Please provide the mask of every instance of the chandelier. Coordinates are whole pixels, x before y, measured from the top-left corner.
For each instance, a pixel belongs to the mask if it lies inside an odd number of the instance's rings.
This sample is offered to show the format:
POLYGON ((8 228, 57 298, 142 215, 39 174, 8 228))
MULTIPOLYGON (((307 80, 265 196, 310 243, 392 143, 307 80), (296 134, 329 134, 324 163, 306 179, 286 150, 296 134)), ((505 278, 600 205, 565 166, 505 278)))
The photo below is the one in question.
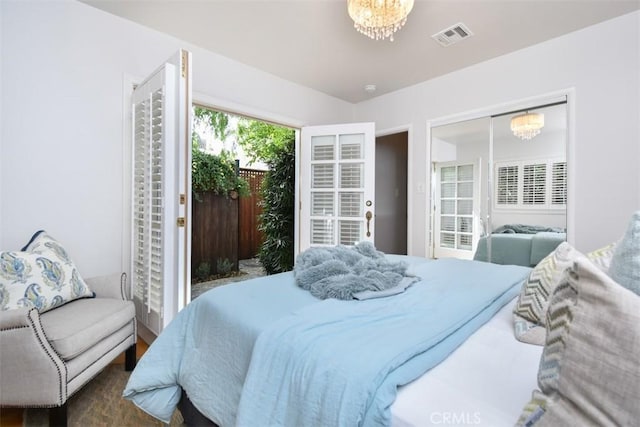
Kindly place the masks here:
POLYGON ((526 113, 514 116, 511 120, 511 129, 514 135, 524 140, 530 140, 540 133, 543 126, 544 128, 544 114, 540 113, 532 113, 526 112, 526 113))
POLYGON ((414 0, 348 0, 348 10, 349 16, 354 20, 354 26, 356 30, 372 39, 378 40, 388 38, 393 42, 393 34, 403 26, 414 4, 414 0))

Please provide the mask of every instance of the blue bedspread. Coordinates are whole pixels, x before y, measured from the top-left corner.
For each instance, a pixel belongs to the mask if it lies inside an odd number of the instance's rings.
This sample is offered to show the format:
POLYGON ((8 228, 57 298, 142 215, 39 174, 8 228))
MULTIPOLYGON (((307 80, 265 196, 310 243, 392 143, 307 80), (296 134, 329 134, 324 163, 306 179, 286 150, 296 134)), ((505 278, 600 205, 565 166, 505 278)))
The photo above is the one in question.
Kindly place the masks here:
POLYGON ((218 287, 200 296, 181 311, 158 337, 139 361, 128 382, 123 395, 146 412, 168 424, 180 398, 182 386, 196 408, 206 416, 222 427, 234 425, 243 382, 248 368, 254 343, 261 331, 276 320, 302 307, 320 301, 294 284, 293 273, 288 272, 218 287))
POLYGON ((442 259, 425 265, 416 272, 423 280, 393 298, 354 303, 346 301, 328 300, 304 308, 276 322, 261 334, 254 348, 250 369, 245 381, 237 419, 237 426, 253 426, 259 419, 262 426, 386 426, 390 424, 390 407, 395 399, 397 387, 415 379, 444 359, 471 334, 517 294, 529 269, 515 266, 496 266, 485 263, 452 259, 442 259))
POLYGON ((295 285, 291 272, 218 288, 201 296, 182 311, 151 346, 134 371, 124 392, 124 396, 155 417, 168 422, 184 388, 192 402, 204 415, 223 427, 236 425, 333 425, 389 425, 389 408, 395 397, 397 386, 411 381, 442 360, 517 293, 529 269, 515 266, 502 266, 470 261, 440 260, 431 262, 413 262, 411 271, 423 279, 403 293, 392 297, 362 301, 319 300, 295 285))

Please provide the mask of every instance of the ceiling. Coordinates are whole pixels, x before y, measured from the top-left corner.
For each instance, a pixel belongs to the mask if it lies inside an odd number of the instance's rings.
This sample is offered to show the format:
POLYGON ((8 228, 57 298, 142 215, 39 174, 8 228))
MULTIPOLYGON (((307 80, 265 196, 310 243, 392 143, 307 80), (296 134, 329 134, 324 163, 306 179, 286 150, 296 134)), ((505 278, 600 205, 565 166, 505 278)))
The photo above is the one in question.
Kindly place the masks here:
POLYGON ((418 83, 618 16, 640 8, 639 0, 417 0, 405 26, 396 33, 394 41, 374 41, 356 32, 347 13, 346 0, 80 0, 95 7, 176 37, 192 44, 288 80, 350 102, 355 103, 418 83), (475 35, 449 47, 441 47, 430 36, 461 21, 475 35), (363 87, 376 84, 376 92, 368 93, 363 87))

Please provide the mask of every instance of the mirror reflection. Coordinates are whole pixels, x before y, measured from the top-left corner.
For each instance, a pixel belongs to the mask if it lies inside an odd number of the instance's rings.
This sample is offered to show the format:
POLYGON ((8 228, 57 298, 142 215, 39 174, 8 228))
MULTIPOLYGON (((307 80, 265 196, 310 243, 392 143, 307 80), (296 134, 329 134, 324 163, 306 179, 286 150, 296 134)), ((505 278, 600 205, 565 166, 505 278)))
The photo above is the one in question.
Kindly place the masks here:
POLYGON ((567 138, 566 102, 439 126, 432 128, 431 154, 432 164, 432 254, 434 258, 451 257, 529 266, 535 265, 566 238, 567 172, 566 144, 567 138))

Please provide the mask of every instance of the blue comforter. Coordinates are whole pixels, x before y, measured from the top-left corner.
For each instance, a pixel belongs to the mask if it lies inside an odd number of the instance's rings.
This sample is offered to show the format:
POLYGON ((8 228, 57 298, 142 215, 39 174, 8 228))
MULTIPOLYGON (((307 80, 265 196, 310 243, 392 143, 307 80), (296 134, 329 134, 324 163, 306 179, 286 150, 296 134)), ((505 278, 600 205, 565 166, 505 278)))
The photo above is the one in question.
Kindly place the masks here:
POLYGON ((389 408, 395 398, 397 386, 410 382, 441 361, 517 293, 529 269, 515 266, 501 266, 478 262, 446 259, 412 264, 409 269, 423 279, 401 294, 387 298, 359 301, 318 300, 294 285, 292 275, 288 273, 219 288, 200 297, 183 310, 149 349, 132 374, 124 394, 145 411, 165 422, 170 419, 183 387, 194 405, 205 415, 221 426, 244 425, 315 425, 322 426, 389 425, 389 408))

